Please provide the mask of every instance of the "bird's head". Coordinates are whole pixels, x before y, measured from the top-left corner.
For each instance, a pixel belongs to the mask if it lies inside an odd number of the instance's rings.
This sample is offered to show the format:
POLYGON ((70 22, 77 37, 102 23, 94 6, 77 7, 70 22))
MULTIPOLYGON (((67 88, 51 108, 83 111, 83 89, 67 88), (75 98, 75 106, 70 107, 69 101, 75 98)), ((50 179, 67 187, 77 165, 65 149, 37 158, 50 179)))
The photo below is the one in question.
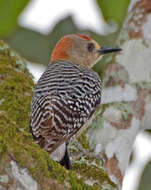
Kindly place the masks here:
POLYGON ((85 35, 81 34, 71 34, 63 37, 60 40, 56 45, 52 53, 51 61, 53 62, 55 61, 62 60, 71 61, 71 62, 85 67, 90 68, 105 54, 114 52, 122 50, 119 48, 106 48, 101 46, 95 41, 89 37, 85 35))

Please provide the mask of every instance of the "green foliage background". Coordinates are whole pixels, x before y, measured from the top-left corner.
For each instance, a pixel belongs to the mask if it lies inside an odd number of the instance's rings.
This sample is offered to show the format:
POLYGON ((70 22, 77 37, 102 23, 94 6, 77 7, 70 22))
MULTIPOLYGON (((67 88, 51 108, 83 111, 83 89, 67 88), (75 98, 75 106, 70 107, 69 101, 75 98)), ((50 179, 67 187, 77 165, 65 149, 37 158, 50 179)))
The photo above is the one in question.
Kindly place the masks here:
POLYGON ((15 27, 16 26, 19 14, 21 13, 24 8, 29 2, 29 0, 0 0, 0 36, 8 36, 12 32, 15 27))

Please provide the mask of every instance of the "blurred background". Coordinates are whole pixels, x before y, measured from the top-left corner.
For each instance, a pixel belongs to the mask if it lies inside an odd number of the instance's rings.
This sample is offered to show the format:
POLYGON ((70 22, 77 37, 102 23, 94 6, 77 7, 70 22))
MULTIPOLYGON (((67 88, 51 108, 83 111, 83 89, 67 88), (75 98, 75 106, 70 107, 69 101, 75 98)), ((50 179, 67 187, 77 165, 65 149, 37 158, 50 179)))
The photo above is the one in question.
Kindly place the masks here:
MULTIPOLYGON (((53 1, 47 0, 12 0, 14 1, 6 0, 0 0, 0 38, 7 42, 11 47, 28 60, 31 62, 27 65, 31 73, 33 74, 35 83, 43 72, 48 64, 52 50, 57 41, 64 35, 70 33, 80 33, 82 32, 89 35, 97 41, 106 46, 111 44, 114 45, 127 12, 129 6, 133 3, 129 0, 122 1, 120 0, 82 0, 84 1, 78 0, 74 1, 68 0, 57 0, 53 1), (113 5, 111 5, 113 1, 113 5)), ((138 135, 135 142, 130 163, 125 176, 122 190, 151 190, 151 138, 150 133, 145 132, 138 135)), ((102 68, 99 67, 99 72, 102 72, 102 68)), ((94 69, 98 70, 97 64, 94 69)))

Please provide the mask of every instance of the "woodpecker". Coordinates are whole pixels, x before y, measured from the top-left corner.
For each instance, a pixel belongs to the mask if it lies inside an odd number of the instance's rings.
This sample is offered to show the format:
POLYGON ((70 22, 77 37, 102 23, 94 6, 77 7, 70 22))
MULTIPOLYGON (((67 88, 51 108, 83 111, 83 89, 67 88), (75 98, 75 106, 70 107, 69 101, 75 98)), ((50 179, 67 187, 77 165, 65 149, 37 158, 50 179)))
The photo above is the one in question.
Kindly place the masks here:
POLYGON ((52 53, 51 60, 51 64, 49 64, 46 70, 42 75, 37 83, 31 105, 30 130, 35 141, 46 151, 47 151, 54 160, 58 161, 68 169, 72 168, 71 167, 67 145, 71 137, 75 135, 84 125, 90 121, 96 109, 101 103, 101 92, 102 84, 99 75, 91 69, 96 62, 105 54, 120 51, 120 48, 108 48, 102 47, 95 41, 89 37, 83 34, 72 34, 62 37, 61 39, 56 45, 52 53))

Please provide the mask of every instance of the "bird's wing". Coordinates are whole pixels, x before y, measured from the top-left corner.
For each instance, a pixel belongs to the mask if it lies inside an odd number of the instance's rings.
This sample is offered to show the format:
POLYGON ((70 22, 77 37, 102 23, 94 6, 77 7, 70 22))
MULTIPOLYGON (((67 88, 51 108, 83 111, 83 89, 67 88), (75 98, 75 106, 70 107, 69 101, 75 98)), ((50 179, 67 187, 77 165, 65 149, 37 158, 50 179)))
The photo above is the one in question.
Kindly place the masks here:
POLYGON ((45 148, 48 143, 47 143, 49 139, 50 134, 52 134, 52 132, 54 124, 54 116, 51 104, 51 99, 47 96, 42 96, 38 97, 34 97, 33 101, 32 102, 31 111, 30 126, 30 130, 33 136, 36 141, 42 148, 47 149, 45 148))
POLYGON ((52 97, 50 100, 50 97, 44 96, 46 97, 42 96, 37 98, 32 102, 31 118, 30 123, 30 130, 33 136, 36 141, 40 146, 50 153, 54 151, 57 147, 69 139, 77 130, 83 126, 86 120, 87 116, 84 112, 79 109, 75 109, 75 104, 77 103, 73 101, 68 97, 61 98, 57 97, 52 97))

